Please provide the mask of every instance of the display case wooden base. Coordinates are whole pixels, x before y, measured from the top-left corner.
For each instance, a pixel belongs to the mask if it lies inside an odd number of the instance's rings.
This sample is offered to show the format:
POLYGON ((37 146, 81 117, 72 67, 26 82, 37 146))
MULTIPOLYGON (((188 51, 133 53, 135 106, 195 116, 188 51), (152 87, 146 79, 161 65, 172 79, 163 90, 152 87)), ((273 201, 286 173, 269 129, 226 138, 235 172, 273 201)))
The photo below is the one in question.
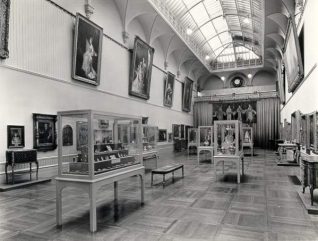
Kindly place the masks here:
POLYGON ((81 189, 87 192, 89 196, 90 216, 90 231, 94 233, 97 229, 97 223, 96 206, 97 194, 99 193, 99 189, 103 186, 114 182, 114 197, 115 203, 117 203, 118 197, 118 181, 137 175, 140 177, 141 200, 141 204, 145 203, 144 202, 144 178, 145 172, 144 167, 139 165, 134 168, 128 167, 127 170, 122 170, 122 172, 111 175, 105 176, 91 180, 77 179, 58 177, 56 179, 56 221, 58 226, 62 226, 62 192, 64 188, 69 187, 73 187, 81 189))
POLYGON ((217 181, 217 164, 220 162, 222 162, 222 172, 224 176, 224 163, 227 162, 233 162, 236 164, 237 170, 237 182, 239 185, 240 181, 241 171, 242 169, 242 176, 244 176, 244 156, 242 151, 239 155, 235 156, 236 155, 231 156, 227 155, 215 155, 214 158, 214 162, 215 176, 217 181))

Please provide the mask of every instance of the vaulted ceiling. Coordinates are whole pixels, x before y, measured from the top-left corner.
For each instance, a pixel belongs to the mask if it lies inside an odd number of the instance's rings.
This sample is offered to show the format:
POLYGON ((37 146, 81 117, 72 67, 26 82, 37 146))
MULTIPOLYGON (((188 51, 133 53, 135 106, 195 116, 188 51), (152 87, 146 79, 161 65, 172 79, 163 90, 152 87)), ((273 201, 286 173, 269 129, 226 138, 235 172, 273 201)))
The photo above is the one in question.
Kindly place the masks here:
POLYGON ((169 61, 172 57, 177 61, 178 67, 186 66, 189 71, 195 76, 195 80, 203 79, 220 71, 235 71, 239 69, 260 68, 271 71, 276 71, 279 62, 282 58, 284 45, 290 18, 295 16, 295 7, 303 4, 305 0, 147 0, 114 0, 119 10, 123 24, 123 32, 129 32, 129 24, 133 21, 138 20, 142 26, 149 44, 159 41, 163 49, 165 58, 165 66, 169 65, 169 61))

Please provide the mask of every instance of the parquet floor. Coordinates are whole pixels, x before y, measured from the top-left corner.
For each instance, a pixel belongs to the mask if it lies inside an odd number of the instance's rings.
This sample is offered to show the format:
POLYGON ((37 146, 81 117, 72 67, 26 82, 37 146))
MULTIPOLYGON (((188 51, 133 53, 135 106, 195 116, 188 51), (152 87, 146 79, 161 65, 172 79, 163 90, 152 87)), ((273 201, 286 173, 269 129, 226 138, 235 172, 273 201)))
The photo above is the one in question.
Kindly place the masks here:
MULTIPOLYGON (((177 178, 173 184, 170 178, 164 189, 160 184, 150 188, 150 174, 146 174, 145 206, 140 206, 138 179, 133 177, 119 183, 119 207, 114 209, 113 196, 113 185, 105 186, 99 194, 98 211, 98 231, 93 234, 89 232, 88 198, 86 194, 76 189, 65 189, 63 196, 63 225, 61 229, 56 228, 55 211, 55 182, 47 183, 8 192, 0 193, 0 240, 40 241, 45 240, 67 241, 74 240, 78 241, 85 240, 137 240, 237 240, 318 240, 318 215, 308 215, 302 205, 297 193, 300 186, 294 185, 287 176, 294 175, 299 171, 297 167, 277 167, 275 160, 276 156, 271 151, 257 150, 257 157, 246 157, 246 175, 240 185, 236 184, 235 165, 226 165, 226 175, 215 180, 213 164, 204 161, 200 166, 196 166, 196 160, 194 156, 189 159, 184 155, 162 156, 159 160, 159 167, 172 162, 185 163, 185 179, 177 178)), ((154 181, 161 182, 161 176, 157 175, 154 181)))

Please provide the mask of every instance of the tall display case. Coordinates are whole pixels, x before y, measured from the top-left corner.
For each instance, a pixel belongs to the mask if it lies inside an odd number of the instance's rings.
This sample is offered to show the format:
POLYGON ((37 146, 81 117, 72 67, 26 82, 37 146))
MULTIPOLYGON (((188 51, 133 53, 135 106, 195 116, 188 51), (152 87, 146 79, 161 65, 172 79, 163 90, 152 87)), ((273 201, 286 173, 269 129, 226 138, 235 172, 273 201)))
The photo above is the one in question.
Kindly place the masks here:
POLYGON ((308 121, 308 116, 307 114, 303 114, 302 116, 301 114, 301 139, 300 141, 301 145, 304 149, 309 147, 310 146, 309 143, 309 136, 308 131, 309 133, 308 125, 309 119, 308 121))
POLYGON ((198 143, 198 129, 196 128, 188 128, 188 135, 187 133, 188 139, 188 156, 190 152, 190 148, 193 147, 197 149, 198 143))
POLYGON ((181 129, 180 125, 176 124, 173 124, 172 127, 173 135, 173 139, 180 139, 180 138, 181 134, 180 136, 181 129))
POLYGON ((298 110, 291 114, 291 140, 296 143, 300 143, 301 137, 301 112, 298 110))
POLYGON ((251 156, 253 156, 253 148, 254 144, 253 135, 253 129, 252 127, 248 127, 244 126, 243 128, 242 126, 242 130, 243 142, 242 141, 243 148, 246 147, 250 148, 251 152, 251 156))
POLYGON ((158 128, 157 126, 143 125, 142 126, 142 136, 143 150, 144 152, 147 151, 157 150, 158 134, 158 128))
POLYGON ((318 154, 318 112, 316 111, 308 115, 308 119, 309 125, 308 124, 309 130, 309 142, 311 150, 316 154, 318 154))
POLYGON ((223 162, 223 174, 224 172, 224 162, 230 161, 231 162, 235 162, 237 166, 237 180, 240 184, 240 172, 241 160, 242 162, 242 174, 244 174, 244 167, 243 150, 242 152, 243 144, 243 140, 242 123, 237 120, 229 120, 227 121, 214 121, 214 155, 215 175, 217 175, 217 165, 219 162, 223 162))
POLYGON ((180 126, 180 139, 182 140, 186 139, 185 126, 186 125, 182 124, 180 126))
POLYGON ((198 129, 198 139, 197 154, 197 158, 198 166, 200 163, 200 152, 204 151, 205 152, 210 152, 211 156, 211 160, 213 163, 213 126, 199 126, 198 129))
POLYGON ((90 229, 93 233, 97 229, 96 214, 96 201, 99 188, 110 183, 114 183, 115 202, 118 198, 117 182, 122 179, 132 176, 139 175, 141 182, 141 201, 143 204, 144 198, 144 174, 145 170, 143 166, 142 153, 142 137, 141 117, 129 116, 90 110, 58 111, 58 177, 56 177, 57 222, 58 226, 62 224, 62 191, 65 187, 70 186, 75 187, 88 192, 90 205, 90 229), (69 124, 77 132, 76 139, 77 144, 70 146, 63 146, 62 127, 69 124))

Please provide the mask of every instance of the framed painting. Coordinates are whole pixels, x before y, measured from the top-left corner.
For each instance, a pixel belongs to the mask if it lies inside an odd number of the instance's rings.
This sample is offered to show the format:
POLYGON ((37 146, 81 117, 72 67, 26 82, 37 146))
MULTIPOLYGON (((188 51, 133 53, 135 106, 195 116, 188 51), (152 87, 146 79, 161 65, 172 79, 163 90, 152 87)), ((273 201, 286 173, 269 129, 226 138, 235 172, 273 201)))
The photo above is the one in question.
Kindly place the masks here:
POLYGON ((9 35, 9 22, 10 4, 10 0, 0 0, 0 57, 1 59, 5 59, 9 57, 8 41, 9 35))
POLYGON ((63 146, 72 146, 73 144, 73 130, 71 126, 69 125, 65 125, 63 128, 62 134, 63 136, 63 146))
POLYGON ((174 85, 175 79, 175 75, 169 72, 168 72, 165 79, 164 88, 164 93, 163 102, 164 106, 168 107, 172 107, 173 103, 174 85))
POLYGON ((81 81, 91 84, 95 85, 99 85, 100 81, 100 72, 101 66, 102 50, 103 30, 102 28, 86 18, 77 12, 76 17, 75 30, 73 50, 73 57, 72 78, 81 81))
POLYGON ((167 130, 165 129, 159 129, 159 142, 166 142, 167 140, 167 130))
POLYGON ((155 49, 151 47, 137 36, 136 36, 134 44, 133 54, 130 67, 129 84, 129 95, 135 96, 141 98, 146 99, 146 100, 150 98, 150 88, 152 68, 154 50, 155 49))
POLYGON ((186 112, 190 112, 191 110, 192 97, 193 81, 187 77, 186 77, 184 82, 183 85, 183 89, 182 94, 183 92, 182 99, 182 110, 186 112))
POLYGON ((10 148, 21 148, 25 147, 24 128, 24 126, 7 125, 7 147, 10 148))
POLYGON ((57 116, 55 115, 49 115, 33 113, 33 130, 34 134, 33 141, 33 147, 39 151, 48 151, 56 149, 57 145, 56 138, 56 126, 57 116))
POLYGON ((81 148, 86 146, 87 148, 88 142, 88 123, 86 122, 82 122, 78 121, 80 122, 76 122, 77 143, 77 150, 80 150, 83 149, 81 148))

